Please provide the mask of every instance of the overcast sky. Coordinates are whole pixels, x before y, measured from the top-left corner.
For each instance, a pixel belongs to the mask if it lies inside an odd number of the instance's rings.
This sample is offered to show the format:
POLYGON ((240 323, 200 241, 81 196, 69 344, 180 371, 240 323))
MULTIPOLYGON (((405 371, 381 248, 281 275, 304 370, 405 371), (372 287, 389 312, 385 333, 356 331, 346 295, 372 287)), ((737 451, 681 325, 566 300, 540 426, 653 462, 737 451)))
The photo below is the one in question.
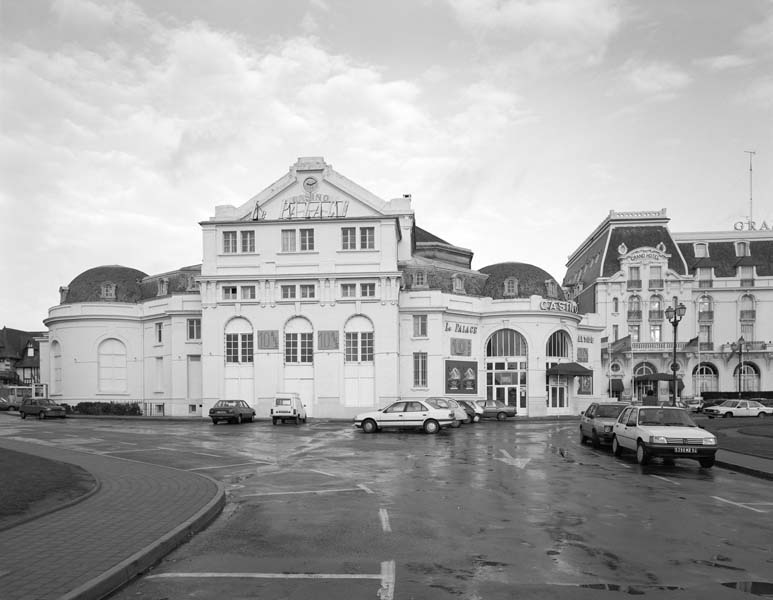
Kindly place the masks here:
POLYGON ((213 215, 216 204, 240 205, 285 173, 299 156, 323 156, 334 169, 386 200, 411 192, 418 225, 449 242, 474 251, 473 269, 504 261, 532 262, 562 281, 567 257, 611 211, 668 209, 672 231, 724 231, 749 214, 749 150, 754 150, 754 218, 773 225, 773 0, 389 0, 126 0, 2 0, 0 108, 0 326, 39 331, 50 307, 59 303, 58 288, 91 267, 117 263, 154 274, 202 262, 200 222, 213 215))

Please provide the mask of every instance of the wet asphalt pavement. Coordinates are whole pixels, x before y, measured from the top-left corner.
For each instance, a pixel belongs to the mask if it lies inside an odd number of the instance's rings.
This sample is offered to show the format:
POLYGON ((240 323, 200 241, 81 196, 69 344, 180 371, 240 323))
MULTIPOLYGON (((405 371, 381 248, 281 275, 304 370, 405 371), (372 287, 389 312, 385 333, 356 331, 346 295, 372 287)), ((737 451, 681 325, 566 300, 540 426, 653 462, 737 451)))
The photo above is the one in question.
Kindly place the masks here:
POLYGON ((694 460, 638 467, 633 456, 613 457, 610 452, 580 445, 577 422, 484 422, 431 435, 410 431, 367 435, 342 422, 310 422, 305 425, 272 426, 270 422, 214 426, 208 423, 66 420, 26 434, 55 437, 70 447, 195 471, 225 483, 229 498, 223 514, 206 530, 169 555, 151 571, 111 597, 116 599, 237 598, 350 598, 407 599, 602 598, 644 594, 648 598, 752 598, 756 595, 736 589, 741 581, 752 591, 766 591, 773 577, 773 487, 769 482, 717 468, 702 470, 694 460))

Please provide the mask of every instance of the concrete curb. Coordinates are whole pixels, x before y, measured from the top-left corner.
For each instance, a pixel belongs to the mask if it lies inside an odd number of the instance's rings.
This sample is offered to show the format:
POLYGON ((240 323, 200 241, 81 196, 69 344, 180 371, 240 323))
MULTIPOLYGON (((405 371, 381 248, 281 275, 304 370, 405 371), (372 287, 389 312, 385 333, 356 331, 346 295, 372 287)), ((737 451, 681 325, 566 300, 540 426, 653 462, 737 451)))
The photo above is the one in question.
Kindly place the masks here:
POLYGON ((59 600, 99 600, 114 592, 151 567, 172 551, 189 540, 192 536, 206 528, 221 512, 225 506, 226 496, 224 485, 209 477, 200 475, 213 482, 217 488, 217 494, 201 509, 185 522, 112 568, 62 596, 59 600))
POLYGON ((737 464, 718 460, 715 461, 715 466, 734 471, 759 478, 773 481, 773 473, 771 473, 737 464))

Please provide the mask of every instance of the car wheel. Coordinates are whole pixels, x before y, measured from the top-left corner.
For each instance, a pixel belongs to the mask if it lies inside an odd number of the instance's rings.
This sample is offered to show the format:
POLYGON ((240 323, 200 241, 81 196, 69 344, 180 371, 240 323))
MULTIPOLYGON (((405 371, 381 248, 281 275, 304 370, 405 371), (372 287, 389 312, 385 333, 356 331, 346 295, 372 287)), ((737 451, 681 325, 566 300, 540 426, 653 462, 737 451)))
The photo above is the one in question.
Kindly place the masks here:
POLYGON ((38 415, 39 420, 42 420, 46 418, 46 416, 45 412, 41 411, 40 411, 38 415))
POLYGON ((366 419, 362 424, 362 428, 363 432, 368 433, 375 433, 377 430, 377 426, 376 422, 371 419, 366 419))
POLYGON ((585 444, 587 439, 585 435, 583 433, 582 427, 580 427, 580 442, 581 444, 585 444))
POLYGON ((758 418, 762 418, 766 417, 766 413, 762 412, 759 412, 757 416, 758 418))
POLYGON ((302 421, 303 421, 304 425, 307 421, 307 417, 304 417, 302 421))
POLYGON ((727 412, 722 416, 725 418, 733 417, 733 413, 731 412, 727 412))
POLYGON ((638 465, 645 465, 649 462, 649 457, 647 451, 642 442, 637 443, 636 458, 638 465))
POLYGON ((497 419, 501 421, 506 419, 507 415, 503 412, 499 412, 496 417, 497 419))
POLYGON ((714 465, 715 461, 715 457, 707 457, 705 458, 701 458, 699 459, 699 463, 702 468, 710 468, 714 465))
POLYGON ((218 424, 218 420, 216 419, 212 419, 212 421, 213 425, 217 425, 218 424))
POLYGON ((20 412, 20 416, 22 419, 26 419, 26 413, 22 411, 20 412))
POLYGON ((275 427, 277 425, 277 421, 279 421, 275 418, 272 418, 272 423, 275 427))
POLYGON ((453 422, 452 420, 451 426, 452 428, 456 428, 460 427, 462 423, 458 420, 454 420, 453 422))
POLYGON ((423 428, 424 432, 428 434, 434 434, 438 432, 440 428, 439 423, 431 418, 424 423, 423 428))
POLYGON ((615 457, 616 456, 621 456, 622 452, 622 447, 620 446, 616 436, 614 436, 612 442, 612 451, 615 457))
POLYGON ((300 424, 300 418, 301 417, 297 416, 295 418, 295 424, 298 425, 300 424))
POLYGON ((470 424, 472 421, 473 420, 469 417, 468 417, 462 422, 465 424, 470 424))
POLYGON ((592 431, 592 437, 591 439, 593 448, 598 449, 600 446, 600 440, 596 431, 594 431, 596 430, 592 431))

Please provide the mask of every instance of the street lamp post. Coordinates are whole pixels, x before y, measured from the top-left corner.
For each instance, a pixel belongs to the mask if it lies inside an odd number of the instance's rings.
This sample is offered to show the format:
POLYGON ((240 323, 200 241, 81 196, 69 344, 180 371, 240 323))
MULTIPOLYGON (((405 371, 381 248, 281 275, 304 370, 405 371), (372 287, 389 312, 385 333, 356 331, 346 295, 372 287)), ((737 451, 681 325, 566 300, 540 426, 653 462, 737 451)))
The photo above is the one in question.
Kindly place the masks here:
POLYGON ((743 358, 743 346, 745 341, 742 335, 738 341, 731 344, 731 347, 734 352, 738 351, 739 355, 738 378, 738 398, 740 399, 742 396, 742 382, 743 358))
POLYGON ((673 327, 673 358, 671 366, 672 374, 672 394, 671 401, 672 405, 676 406, 677 384, 677 372, 679 368, 677 362, 677 332, 679 324, 686 312, 686 308, 683 303, 679 303, 679 305, 674 307, 668 307, 665 311, 666 317, 673 327))

